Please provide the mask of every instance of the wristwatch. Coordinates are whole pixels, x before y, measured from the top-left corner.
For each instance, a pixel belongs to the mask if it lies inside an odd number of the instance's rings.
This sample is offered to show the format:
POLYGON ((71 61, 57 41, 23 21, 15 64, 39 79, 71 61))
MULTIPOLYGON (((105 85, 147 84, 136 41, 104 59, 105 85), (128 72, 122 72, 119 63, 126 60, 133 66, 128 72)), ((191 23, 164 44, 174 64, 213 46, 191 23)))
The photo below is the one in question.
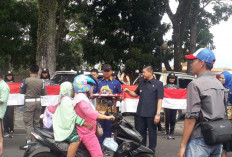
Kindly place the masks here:
POLYGON ((156 116, 160 116, 160 113, 157 113, 156 116))

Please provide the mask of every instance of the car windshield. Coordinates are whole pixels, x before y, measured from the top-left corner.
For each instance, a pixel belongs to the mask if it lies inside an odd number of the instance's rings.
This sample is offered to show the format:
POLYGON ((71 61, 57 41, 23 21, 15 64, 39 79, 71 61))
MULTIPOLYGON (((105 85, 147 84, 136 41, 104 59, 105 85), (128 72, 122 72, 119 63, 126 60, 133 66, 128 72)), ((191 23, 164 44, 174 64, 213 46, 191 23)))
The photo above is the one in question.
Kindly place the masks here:
MULTIPOLYGON (((76 76, 77 76, 76 74, 72 73, 57 73, 59 74, 55 74, 54 76, 50 81, 50 85, 59 85, 64 82, 67 81, 71 82, 72 83, 75 77, 76 76)), ((103 77, 102 73, 101 75, 100 73, 98 79, 102 79, 103 77)), ((121 84, 125 84, 123 82, 119 80, 121 84)), ((90 76, 92 75, 89 74, 84 74, 90 76)))
POLYGON ((187 88, 188 84, 193 80, 191 79, 183 78, 179 78, 179 88, 183 88, 181 89, 187 88))
POLYGON ((74 74, 57 74, 51 79, 50 84, 53 85, 59 85, 64 82, 66 81, 73 82, 74 79, 76 75, 74 74))

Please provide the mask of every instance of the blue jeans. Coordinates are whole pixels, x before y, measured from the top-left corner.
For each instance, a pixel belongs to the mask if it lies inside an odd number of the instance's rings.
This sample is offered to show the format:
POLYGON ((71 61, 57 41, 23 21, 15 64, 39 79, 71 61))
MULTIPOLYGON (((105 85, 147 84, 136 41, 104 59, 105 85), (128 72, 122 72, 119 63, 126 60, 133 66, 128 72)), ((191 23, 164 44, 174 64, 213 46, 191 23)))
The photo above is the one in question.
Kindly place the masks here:
POLYGON ((196 139, 190 140, 187 144, 185 156, 188 157, 221 157, 222 149, 222 144, 219 144, 211 146, 210 145, 206 145, 204 139, 202 138, 198 138, 196 139))

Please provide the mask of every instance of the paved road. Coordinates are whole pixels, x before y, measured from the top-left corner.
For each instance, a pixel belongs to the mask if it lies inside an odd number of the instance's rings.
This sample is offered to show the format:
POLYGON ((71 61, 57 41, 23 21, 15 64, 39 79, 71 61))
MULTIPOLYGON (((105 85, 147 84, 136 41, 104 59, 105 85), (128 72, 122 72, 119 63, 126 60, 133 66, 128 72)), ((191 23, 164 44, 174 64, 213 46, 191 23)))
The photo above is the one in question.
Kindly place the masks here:
MULTIPOLYGON (((183 128, 184 121, 182 120, 181 120, 177 122, 176 127, 176 139, 174 140, 167 140, 163 138, 164 136, 164 134, 160 132, 158 132, 156 155, 156 156, 161 157, 176 157, 179 147, 181 140, 183 128)), ((23 127, 22 118, 18 118, 17 121, 16 129, 14 138, 4 138, 4 146, 3 157, 22 157, 24 153, 24 151, 20 150, 19 151, 19 146, 25 144, 25 132, 23 127)), ((129 116, 125 118, 133 124, 133 117, 129 116)), ((229 152, 228 157, 232 157, 232 153, 230 153, 229 152)), ((162 122, 162 126, 164 125, 162 122)), ((19 114, 18 117, 20 117, 19 114)))
MULTIPOLYGON (((15 134, 14 138, 5 138, 4 141, 4 147, 3 156, 1 157, 22 157, 25 151, 19 150, 19 146, 25 144, 25 135, 22 130, 16 130, 16 134, 15 134)), ((163 138, 163 134, 159 133, 158 138, 157 153, 156 153, 158 157, 176 157, 176 156, 181 138, 181 136, 176 136, 176 140, 166 140, 163 138)))

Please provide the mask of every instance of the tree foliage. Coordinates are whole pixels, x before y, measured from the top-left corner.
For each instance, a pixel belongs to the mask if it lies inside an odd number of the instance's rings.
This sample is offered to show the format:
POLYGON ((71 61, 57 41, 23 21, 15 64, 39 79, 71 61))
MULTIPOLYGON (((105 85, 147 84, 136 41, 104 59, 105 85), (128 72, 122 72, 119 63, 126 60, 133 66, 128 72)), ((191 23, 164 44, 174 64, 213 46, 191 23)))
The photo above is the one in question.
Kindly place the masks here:
POLYGON ((37 12, 36 3, 28 1, 22 2, 24 1, 8 0, 1 0, 0 3, 0 60, 0 67, 4 69, 5 72, 8 69, 16 69, 16 70, 20 67, 26 67, 30 64, 35 62, 36 46, 36 42, 37 20, 37 12))
POLYGON ((188 48, 189 52, 191 53, 195 52, 196 48, 205 47, 209 43, 213 46, 210 48, 214 48, 213 41, 213 34, 211 34, 210 29, 213 25, 218 24, 223 20, 226 21, 230 16, 232 12, 232 6, 223 1, 219 0, 192 0, 188 1, 184 0, 178 0, 179 4, 177 10, 175 14, 171 11, 169 4, 169 0, 164 0, 166 7, 166 11, 173 25, 173 33, 172 40, 170 45, 174 47, 173 52, 174 50, 174 71, 181 71, 182 67, 180 62, 184 60, 184 56, 188 51, 186 51, 188 48), (207 11, 206 8, 208 5, 212 5, 212 11, 207 11))
POLYGON ((83 1, 80 5, 80 11, 79 13, 81 21, 87 26, 88 34, 82 37, 83 55, 83 59, 92 65, 99 62, 104 63, 109 63, 113 65, 116 70, 123 62, 128 70, 142 69, 143 65, 152 65, 157 71, 160 63, 160 57, 156 50, 159 48, 163 41, 162 36, 167 31, 168 25, 161 25, 161 20, 164 13, 164 6, 162 2, 154 0, 147 0, 137 1, 131 0, 127 1, 105 0, 99 1, 83 1))

